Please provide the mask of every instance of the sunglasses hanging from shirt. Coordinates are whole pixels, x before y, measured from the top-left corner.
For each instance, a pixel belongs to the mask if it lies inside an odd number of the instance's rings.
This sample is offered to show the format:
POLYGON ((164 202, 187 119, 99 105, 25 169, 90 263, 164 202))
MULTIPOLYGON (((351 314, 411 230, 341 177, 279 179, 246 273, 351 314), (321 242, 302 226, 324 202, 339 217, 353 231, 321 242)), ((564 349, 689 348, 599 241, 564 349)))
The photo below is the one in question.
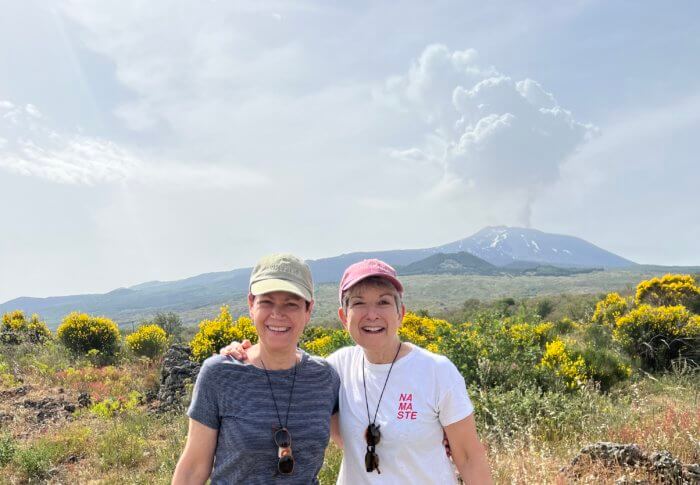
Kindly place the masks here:
POLYGON ((284 424, 283 426, 275 398, 271 381, 269 374, 263 361, 260 359, 263 368, 265 372, 270 389, 274 405, 278 419, 279 427, 273 430, 273 440, 278 449, 278 462, 277 469, 280 474, 285 475, 289 475, 293 473, 295 463, 291 448, 291 435, 287 427, 289 415, 297 372, 297 364, 295 361, 293 377, 287 411, 284 424))
POLYGON ((402 342, 399 342, 399 346, 393 359, 383 386, 374 414, 374 419, 370 419, 370 415, 365 378, 365 358, 363 353, 363 364, 362 368, 363 386, 364 390, 368 421, 368 426, 365 432, 365 438, 367 445, 367 450, 365 456, 365 461, 366 471, 369 473, 376 470, 378 474, 382 474, 379 468, 379 458, 376 452, 376 446, 381 440, 380 425, 376 425, 376 421, 379 408, 391 371, 401 349, 402 342))

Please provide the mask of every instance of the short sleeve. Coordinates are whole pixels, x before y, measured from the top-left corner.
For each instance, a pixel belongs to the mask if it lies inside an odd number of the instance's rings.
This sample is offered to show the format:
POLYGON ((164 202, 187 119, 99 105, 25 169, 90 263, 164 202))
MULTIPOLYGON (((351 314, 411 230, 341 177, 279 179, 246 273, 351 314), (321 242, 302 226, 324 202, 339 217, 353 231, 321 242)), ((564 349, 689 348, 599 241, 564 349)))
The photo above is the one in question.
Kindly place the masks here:
POLYGON ((340 383, 341 383, 339 375, 337 371, 331 365, 332 379, 332 387, 334 395, 333 407, 332 414, 336 414, 339 410, 339 403, 340 383))
POLYGON ((220 425, 220 420, 215 373, 212 359, 217 359, 213 357, 204 362, 198 375, 195 383, 191 402, 187 414, 191 418, 213 429, 219 429, 220 425))
POLYGON ((445 359, 445 362, 440 365, 439 373, 440 393, 438 401, 439 418, 440 424, 444 427, 457 422, 467 417, 472 414, 474 409, 466 388, 465 380, 454 365, 449 360, 445 359))

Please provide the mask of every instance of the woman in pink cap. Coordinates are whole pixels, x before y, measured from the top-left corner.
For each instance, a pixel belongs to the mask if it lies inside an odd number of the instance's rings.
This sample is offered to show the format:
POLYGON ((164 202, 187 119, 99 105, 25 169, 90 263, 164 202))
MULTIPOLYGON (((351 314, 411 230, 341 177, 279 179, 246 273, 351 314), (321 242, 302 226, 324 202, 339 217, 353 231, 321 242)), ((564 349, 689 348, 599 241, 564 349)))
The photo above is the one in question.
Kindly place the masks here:
POLYGON ((456 483, 454 472, 443 446, 443 431, 447 435, 453 460, 466 483, 482 484, 492 482, 484 448, 478 439, 473 414, 473 407, 468 395, 463 377, 447 358, 400 340, 398 332, 406 309, 402 301, 403 286, 391 266, 376 258, 355 263, 346 269, 339 286, 339 317, 357 345, 340 349, 327 358, 341 377, 339 412, 333 419, 333 438, 343 443, 344 455, 338 480, 338 484, 375 483, 428 483, 443 484, 456 483))
MULTIPOLYGON (((400 340, 398 331, 405 313, 405 307, 402 300, 404 288, 391 266, 376 258, 354 263, 345 270, 339 286, 340 320, 357 345, 340 349, 327 358, 340 375, 339 412, 332 418, 332 437, 345 450, 337 484, 455 484, 457 480, 443 444, 444 435, 448 437, 452 458, 464 481, 469 484, 491 484, 490 470, 484 449, 477 436, 472 406, 463 377, 446 357, 434 354, 418 346, 400 340)), ((241 357, 245 353, 232 352, 241 357)))

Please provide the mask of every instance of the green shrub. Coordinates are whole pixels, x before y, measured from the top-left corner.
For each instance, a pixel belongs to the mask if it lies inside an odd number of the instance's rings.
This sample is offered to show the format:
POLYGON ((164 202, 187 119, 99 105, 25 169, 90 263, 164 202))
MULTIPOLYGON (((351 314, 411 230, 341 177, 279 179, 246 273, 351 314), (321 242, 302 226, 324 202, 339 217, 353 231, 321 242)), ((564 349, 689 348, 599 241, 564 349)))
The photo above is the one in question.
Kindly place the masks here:
POLYGON ((486 340, 481 333, 477 324, 469 323, 465 323, 457 327, 454 327, 443 336, 438 352, 448 357, 457 368, 463 376, 468 384, 472 383, 481 387, 485 387, 485 384, 480 377, 479 368, 479 362, 488 359, 488 351, 486 347, 486 340))
POLYGON ((9 365, 5 361, 0 360, 0 388, 9 388, 18 386, 21 382, 14 374, 11 370, 9 365))
POLYGON ((484 391, 470 385, 469 391, 474 404, 477 423, 482 440, 494 444, 512 443, 525 440, 535 443, 550 443, 574 441, 577 446, 582 434, 587 433, 596 428, 598 423, 615 416, 619 411, 614 407, 610 398, 597 392, 592 388, 584 387, 574 392, 561 392, 560 388, 543 392, 535 387, 524 385, 507 390, 499 389, 484 391))
POLYGON ((2 434, 0 437, 0 468, 1 468, 8 464, 12 459, 15 453, 16 449, 16 445, 14 440, 11 435, 7 434, 2 434))
POLYGON ((60 452, 58 445, 49 441, 41 440, 26 448, 21 449, 15 452, 13 461, 19 470, 23 477, 29 480, 41 480, 49 477, 49 472, 56 462, 60 452))
POLYGON ((511 389, 524 383, 538 387, 548 387, 548 373, 538 366, 542 356, 544 345, 553 328, 552 323, 528 323, 519 319, 504 318, 468 323, 442 330, 443 334, 439 347, 439 352, 447 356, 458 368, 468 383, 473 383, 483 388, 496 388, 511 389))
POLYGON ((570 333, 576 330, 576 325, 569 317, 564 317, 555 323, 553 328, 553 332, 558 335, 565 335, 570 333))
POLYGON ((184 328, 182 321, 179 315, 173 312, 158 312, 147 324, 156 325, 163 329, 170 338, 177 342, 181 342, 182 335, 184 328))
POLYGON ((38 314, 33 314, 30 319, 26 318, 24 312, 20 310, 5 313, 2 317, 2 323, 0 326, 0 336, 2 343, 13 344, 18 344, 23 342, 38 343, 43 343, 51 338, 51 332, 43 321, 40 320, 38 314))
POLYGON ((147 441, 137 432, 136 432, 127 425, 122 423, 117 423, 114 427, 106 432, 97 444, 97 452, 102 468, 106 470, 115 467, 134 467, 144 460, 144 453, 147 449, 147 441))
POLYGON ((135 409, 144 397, 137 391, 131 391, 128 396, 115 398, 113 397, 107 398, 93 405, 90 409, 92 413, 103 418, 108 419, 113 417, 117 414, 127 412, 135 409))
POLYGON ((630 378, 632 371, 631 364, 617 352, 613 350, 594 346, 588 346, 578 351, 586 363, 591 380, 598 384, 601 391, 608 391, 616 384, 624 381, 630 378))
POLYGON ((84 313, 72 312, 65 318, 57 330, 57 336, 62 343, 73 352, 79 354, 86 354, 91 351, 96 351, 106 356, 113 356, 118 348, 121 338, 119 329, 113 321, 105 317, 92 316, 84 313))
POLYGON ((549 299, 544 299, 537 302, 536 306, 535 311, 538 316, 543 319, 550 315, 554 309, 554 305, 549 299))
POLYGON ((199 325, 199 330, 190 343, 190 347, 192 351, 192 360, 199 362, 203 361, 233 341, 240 341, 247 339, 254 343, 257 342, 257 334, 250 318, 243 316, 239 317, 235 324, 229 312, 228 306, 223 306, 218 317, 212 320, 203 320, 199 325))
POLYGON ((130 351, 136 355, 150 358, 154 358, 162 354, 166 348, 168 340, 166 332, 158 325, 151 324, 142 326, 135 332, 127 336, 125 340, 126 344, 130 351))

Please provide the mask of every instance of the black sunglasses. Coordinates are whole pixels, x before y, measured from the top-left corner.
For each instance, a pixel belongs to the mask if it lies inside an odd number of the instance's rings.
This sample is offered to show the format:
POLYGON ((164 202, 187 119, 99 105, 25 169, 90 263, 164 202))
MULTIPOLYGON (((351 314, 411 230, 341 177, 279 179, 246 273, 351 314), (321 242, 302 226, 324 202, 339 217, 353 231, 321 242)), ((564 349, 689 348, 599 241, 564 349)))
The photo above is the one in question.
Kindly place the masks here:
POLYGON ((294 469, 294 464, 295 462, 292 454, 291 445, 291 436, 287 428, 281 428, 274 431, 273 437, 275 444, 278 448, 278 463, 277 467, 280 474, 288 475, 293 473, 294 469))
POLYGON ((370 423, 365 432, 365 437, 367 444, 367 450, 365 456, 365 464, 367 472, 373 472, 376 468, 377 473, 381 474, 379 467, 379 459, 375 449, 376 445, 380 442, 381 436, 379 429, 380 426, 373 423, 370 423))

